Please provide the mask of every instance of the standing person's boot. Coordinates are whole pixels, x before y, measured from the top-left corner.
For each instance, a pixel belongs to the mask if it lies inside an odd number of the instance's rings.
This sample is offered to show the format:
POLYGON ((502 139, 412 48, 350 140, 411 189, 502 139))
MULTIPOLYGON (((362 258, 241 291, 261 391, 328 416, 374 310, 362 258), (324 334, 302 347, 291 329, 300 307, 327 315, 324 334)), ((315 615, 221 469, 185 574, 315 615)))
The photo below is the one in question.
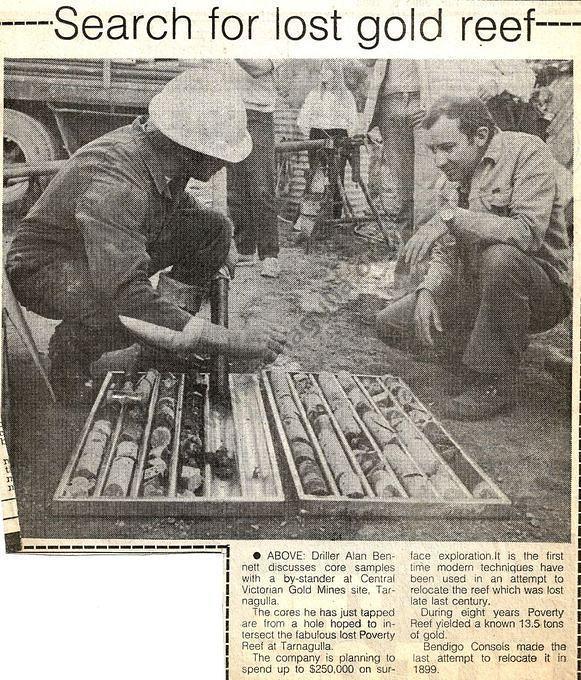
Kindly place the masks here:
POLYGON ((49 374, 52 386, 58 401, 63 403, 78 404, 91 403, 94 394, 93 383, 90 368, 93 359, 98 357, 91 357, 91 348, 87 344, 87 333, 79 326, 70 322, 63 321, 57 327, 49 343, 49 349, 50 369, 49 374))
POLYGON ((260 273, 261 276, 267 278, 278 278, 280 275, 280 267, 279 262, 277 257, 265 257, 262 261, 262 267, 260 273))

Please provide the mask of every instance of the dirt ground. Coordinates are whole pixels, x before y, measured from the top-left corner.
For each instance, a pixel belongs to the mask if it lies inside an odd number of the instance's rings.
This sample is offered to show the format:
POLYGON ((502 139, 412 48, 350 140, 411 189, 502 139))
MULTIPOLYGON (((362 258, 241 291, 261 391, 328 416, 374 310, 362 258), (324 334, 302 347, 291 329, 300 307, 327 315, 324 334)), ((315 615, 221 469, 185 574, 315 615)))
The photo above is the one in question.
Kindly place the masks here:
MULTIPOLYGON (((571 393, 541 368, 546 349, 555 348, 570 353, 568 333, 564 326, 534 340, 522 366, 520 383, 521 403, 514 413, 481 423, 443 422, 453 436, 512 500, 512 517, 500 520, 398 519, 360 519, 317 517, 304 513, 265 518, 62 518, 51 513, 51 498, 83 426, 89 407, 67 408, 51 405, 32 362, 10 322, 6 323, 9 368, 11 409, 4 419, 10 439, 10 452, 23 537, 45 538, 237 539, 267 538, 282 539, 553 541, 570 540, 571 444, 571 393)), ((416 361, 412 355, 388 348, 375 338, 374 318, 391 294, 392 267, 388 265, 381 245, 371 245, 344 230, 314 244, 308 256, 293 240, 287 223, 281 225, 284 246, 281 255, 282 276, 276 281, 261 278, 255 268, 238 269, 232 288, 230 314, 233 327, 251 318, 274 320, 290 331, 291 344, 286 359, 298 361, 305 370, 347 370, 357 373, 395 373, 407 381, 426 405, 430 405, 437 416, 442 394, 458 380, 448 367, 416 361)), ((54 322, 27 313, 35 338, 45 357, 54 322)), ((132 354, 128 351, 105 357, 98 368, 123 365, 132 354)), ((235 366, 233 370, 254 370, 259 366, 235 366)))

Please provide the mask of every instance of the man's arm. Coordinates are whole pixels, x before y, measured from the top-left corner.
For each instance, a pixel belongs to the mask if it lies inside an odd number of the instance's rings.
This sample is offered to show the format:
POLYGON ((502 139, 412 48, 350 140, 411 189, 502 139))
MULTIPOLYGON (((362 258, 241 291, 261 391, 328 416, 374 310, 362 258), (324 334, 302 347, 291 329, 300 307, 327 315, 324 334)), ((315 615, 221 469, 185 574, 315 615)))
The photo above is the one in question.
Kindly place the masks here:
POLYGON ((454 239, 448 235, 436 243, 433 247, 426 275, 417 290, 418 292, 424 289, 429 291, 436 297, 441 297, 447 294, 452 288, 457 279, 458 271, 458 254, 454 239))
POLYGON ((313 99, 312 92, 309 92, 299 112, 297 120, 297 125, 305 137, 308 137, 312 125, 313 99))
MULTIPOLYGON (((91 276, 97 297, 110 306, 116 315, 135 322, 127 327, 137 335, 141 324, 153 327, 170 334, 171 341, 166 347, 175 351, 221 353, 236 358, 264 358, 272 362, 284 348, 285 340, 282 333, 265 325, 234 331, 193 316, 159 295, 150 282, 148 276, 149 258, 144 226, 149 206, 149 199, 145 190, 104 176, 94 180, 80 201, 75 214, 77 223, 84 240, 91 276)), ((149 336, 142 334, 145 340, 154 342, 158 334, 154 333, 149 336)))
POLYGON ((365 132, 369 132, 373 131, 372 140, 376 143, 381 143, 381 136, 379 132, 379 121, 381 117, 379 91, 386 73, 387 63, 385 60, 365 60, 370 70, 370 80, 365 107, 362 118, 362 122, 365 132))
POLYGON ((83 238, 92 280, 97 296, 113 306, 115 313, 138 318, 181 331, 192 316, 188 313, 161 297, 151 284, 148 277, 149 256, 147 252, 147 243, 144 226, 149 206, 149 199, 145 190, 107 177, 97 177, 91 184, 79 202, 75 213, 76 221, 83 238))
POLYGON ((352 93, 348 89, 348 107, 348 124, 347 131, 349 136, 352 136, 358 132, 360 128, 360 117, 358 112, 356 103, 355 98, 352 93))
POLYGON ((471 245, 484 247, 498 243, 512 245, 527 253, 536 253, 544 240, 549 223, 556 191, 556 184, 554 172, 554 161, 547 146, 538 141, 522 149, 514 171, 512 193, 509 205, 505 205, 507 216, 499 215, 489 212, 480 212, 457 208, 450 230, 455 237, 471 245))
POLYGON ((236 59, 236 61, 241 68, 253 78, 258 78, 268 74, 275 70, 276 66, 273 60, 267 59, 252 59, 248 60, 244 59, 236 59))

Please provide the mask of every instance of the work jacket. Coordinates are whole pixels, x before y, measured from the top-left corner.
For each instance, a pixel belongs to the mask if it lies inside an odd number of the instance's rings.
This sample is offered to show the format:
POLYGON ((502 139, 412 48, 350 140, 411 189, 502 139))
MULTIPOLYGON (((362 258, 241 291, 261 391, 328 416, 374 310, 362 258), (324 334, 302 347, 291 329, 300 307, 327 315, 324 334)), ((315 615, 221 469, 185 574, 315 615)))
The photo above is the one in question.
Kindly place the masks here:
MULTIPOLYGON (((445 295, 457 281, 459 273, 469 277, 477 272, 479 254, 488 246, 499 244, 511 245, 532 257, 545 271, 551 280, 561 286, 565 295, 570 297, 570 266, 571 254, 563 210, 563 202, 555 177, 555 162, 547 145, 537 137, 524 133, 497 130, 474 173, 467 196, 467 208, 458 207, 454 209, 455 216, 450 228, 450 234, 434 247, 427 274, 420 288, 426 288, 437 296, 445 295)), ((450 202, 462 192, 462 187, 443 178, 438 188, 443 202, 450 202)))
POLYGON ((111 132, 79 149, 61 169, 19 226, 12 243, 8 258, 11 266, 20 268, 32 276, 39 267, 57 260, 86 258, 96 298, 113 306, 118 314, 134 317, 180 331, 190 318, 189 314, 161 296, 150 283, 148 247, 156 241, 175 215, 184 196, 187 178, 170 180, 164 175, 159 159, 139 118, 134 123, 111 132))

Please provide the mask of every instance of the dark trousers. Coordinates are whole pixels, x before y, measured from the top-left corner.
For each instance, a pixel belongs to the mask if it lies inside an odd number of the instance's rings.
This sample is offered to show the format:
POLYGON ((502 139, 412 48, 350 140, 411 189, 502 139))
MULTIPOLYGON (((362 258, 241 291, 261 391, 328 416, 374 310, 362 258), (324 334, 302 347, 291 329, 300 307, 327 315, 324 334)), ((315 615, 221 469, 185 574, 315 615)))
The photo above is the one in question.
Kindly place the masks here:
MULTIPOLYGON (((516 370, 528 342, 528 334, 549 330, 566 317, 570 310, 570 302, 562 286, 552 281, 538 262, 514 247, 504 244, 490 246, 481 252, 473 280, 463 282, 448 296, 436 299, 444 329, 442 337, 437 338, 438 349, 453 353, 455 349, 462 354, 462 363, 480 373, 503 374, 516 370)), ((378 336, 388 344, 404 342, 413 336, 416 293, 411 293, 391 304, 377 316, 378 336)))
MULTIPOLYGON (((132 345, 136 340, 126 331, 109 301, 100 296, 93 286, 86 258, 72 255, 63 248, 49 264, 41 264, 36 270, 33 262, 26 262, 26 275, 17 269, 11 270, 8 262, 7 270, 16 298, 28 309, 47 318, 64 320, 57 332, 75 337, 75 343, 89 362, 97 360, 103 353, 132 345)), ((199 288, 199 302, 209 290, 210 281, 226 260, 231 240, 231 225, 228 219, 219 213, 192 206, 178 212, 170 223, 166 224, 156 242, 147 248, 151 259, 148 275, 150 276, 172 265, 170 276, 179 282, 199 288)))
MULTIPOLYGON (((333 187, 333 217, 338 220, 341 216, 343 206, 341 192, 337 184, 337 176, 344 186, 347 159, 346 155, 341 152, 335 156, 335 163, 334 167, 328 161, 326 151, 313 150, 308 152, 309 162, 309 176, 306 183, 307 189, 313 177, 316 169, 320 164, 327 174, 330 183, 333 187)), ((339 128, 327 129, 311 128, 309 136, 309 139, 325 139, 329 138, 338 139, 343 138, 348 136, 347 130, 339 128)))
POLYGON ((399 220, 404 227, 403 238, 406 242, 413 232, 415 227, 425 221, 434 214, 435 210, 430 214, 430 208, 423 204, 426 200, 425 194, 432 188, 433 180, 440 174, 422 140, 422 132, 418 125, 414 126, 413 118, 421 109, 419 92, 394 92, 383 97, 381 104, 379 126, 383 141, 382 157, 389 170, 393 180, 399 220))
POLYGON ((240 254, 251 255, 257 250, 259 258, 278 257, 279 247, 275 178, 274 118, 273 114, 247 109, 247 126, 253 142, 253 148, 249 156, 241 162, 228 166, 228 209, 235 226, 235 243, 240 254))

